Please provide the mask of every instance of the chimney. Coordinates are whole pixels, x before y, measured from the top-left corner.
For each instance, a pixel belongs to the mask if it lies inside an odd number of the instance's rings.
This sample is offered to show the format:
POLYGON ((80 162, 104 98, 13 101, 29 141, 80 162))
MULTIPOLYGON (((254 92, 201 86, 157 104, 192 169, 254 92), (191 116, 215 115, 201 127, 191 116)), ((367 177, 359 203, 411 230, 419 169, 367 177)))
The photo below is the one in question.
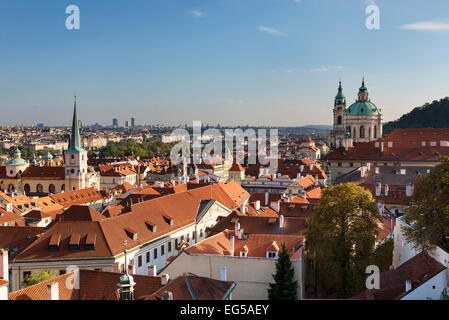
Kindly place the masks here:
POLYGON ((380 142, 380 149, 382 156, 384 152, 384 143, 382 139, 380 142))
POLYGON ((13 211, 13 207, 11 203, 6 203, 5 208, 5 209, 7 212, 11 212, 13 211))
POLYGON ((254 207, 256 210, 260 210, 260 200, 257 200, 256 202, 255 200, 254 207))
POLYGON ((302 173, 304 170, 304 165, 300 165, 300 172, 302 173))
POLYGON ((268 206, 269 204, 269 192, 267 191, 265 191, 265 206, 268 206))
POLYGON ((149 265, 148 268, 148 276, 151 276, 156 277, 157 275, 157 267, 154 265, 149 265))
POLYGON ((271 208, 277 212, 281 211, 280 210, 280 202, 278 201, 271 201, 270 206, 271 208))
POLYGON ((370 172, 371 167, 371 163, 367 163, 366 167, 368 172, 369 170, 370 172))
POLYGON ((1 249, 0 250, 0 278, 5 280, 9 280, 9 267, 8 262, 9 264, 8 257, 8 251, 1 249))
POLYGON ((236 223, 235 224, 235 236, 240 239, 241 237, 240 223, 238 222, 236 223))
POLYGON ((284 227, 284 216, 282 215, 280 215, 279 224, 280 224, 279 226, 282 230, 284 227))
POLYGON ((59 283, 57 282, 53 282, 49 284, 48 283, 47 288, 48 292, 49 300, 59 300, 59 283))
POLYGON ((313 164, 310 164, 309 166, 309 170, 312 171, 313 169, 313 164))
POLYGON ((385 185, 385 196, 388 196, 389 188, 389 187, 386 183, 385 185))
MULTIPOLYGON (((382 183, 378 182, 376 184, 376 196, 380 196, 381 194, 381 184, 382 183)), ((377 167, 376 169, 378 169, 377 167)))
POLYGON ((200 183, 200 179, 199 176, 196 176, 196 184, 199 184, 200 183))
POLYGON ((409 292, 412 288, 412 284, 411 280, 406 280, 406 285, 405 292, 409 292))
POLYGON ((230 242, 231 255, 234 256, 235 246, 235 238, 236 237, 232 236, 231 235, 230 242))
POLYGON ((161 277, 161 285, 164 286, 168 284, 169 280, 169 275, 167 274, 162 274, 161 277))
POLYGON ((413 195, 414 189, 413 191, 414 187, 413 184, 410 183, 406 185, 406 197, 410 197, 413 195))
POLYGON ((173 293, 170 291, 164 291, 162 296, 162 300, 173 300, 173 293))
POLYGON ((383 215, 384 211, 384 205, 383 201, 379 201, 378 204, 378 210, 380 215, 383 215))
POLYGON ((361 171, 361 178, 364 178, 365 174, 366 167, 364 166, 362 166, 361 169, 360 173, 361 171))
POLYGON ((379 167, 375 167, 375 174, 379 174, 379 167))
POLYGON ((243 203, 240 207, 240 212, 241 210, 242 214, 246 214, 246 205, 244 204, 243 203))
POLYGON ((225 266, 221 267, 221 273, 220 280, 223 281, 227 281, 227 270, 225 266))

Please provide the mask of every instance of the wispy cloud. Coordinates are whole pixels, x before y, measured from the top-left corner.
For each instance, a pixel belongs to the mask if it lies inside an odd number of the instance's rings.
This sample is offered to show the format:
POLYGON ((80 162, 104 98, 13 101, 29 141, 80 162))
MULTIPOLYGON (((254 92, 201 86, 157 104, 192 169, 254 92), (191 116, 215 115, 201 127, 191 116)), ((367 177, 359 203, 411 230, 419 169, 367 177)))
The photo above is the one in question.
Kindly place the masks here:
POLYGON ((365 4, 368 5, 376 5, 376 0, 365 0, 365 4))
POLYGON ((310 69, 310 72, 325 72, 329 70, 330 69, 326 66, 321 66, 317 68, 310 69))
POLYGON ((293 0, 294 3, 298 3, 302 2, 302 0, 293 0))
POLYGON ((261 26, 258 29, 263 32, 265 32, 273 35, 280 36, 286 36, 287 34, 278 30, 269 27, 261 26))
POLYGON ((427 21, 425 22, 420 22, 403 25, 399 28, 407 30, 426 31, 434 32, 441 31, 449 31, 449 23, 427 21))
POLYGON ((187 13, 191 15, 191 16, 198 17, 204 17, 205 13, 204 15, 204 12, 197 10, 192 10, 187 13))
POLYGON ((342 70, 345 68, 342 66, 338 66, 334 68, 338 70, 342 70))

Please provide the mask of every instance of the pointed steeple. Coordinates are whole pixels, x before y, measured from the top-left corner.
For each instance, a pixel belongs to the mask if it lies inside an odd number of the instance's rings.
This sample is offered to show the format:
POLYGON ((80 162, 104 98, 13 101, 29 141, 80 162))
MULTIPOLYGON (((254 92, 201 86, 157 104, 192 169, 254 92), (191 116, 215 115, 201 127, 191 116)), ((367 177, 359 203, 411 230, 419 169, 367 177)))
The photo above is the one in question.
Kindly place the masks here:
POLYGON ((335 105, 341 105, 346 103, 345 97, 343 93, 341 82, 341 80, 340 79, 339 84, 338 92, 335 98, 335 105))
POLYGON ((79 127, 77 115, 76 100, 77 96, 75 94, 74 99, 74 109, 72 126, 72 130, 69 148, 68 152, 69 151, 73 152, 74 151, 84 151, 81 147, 80 138, 79 127))

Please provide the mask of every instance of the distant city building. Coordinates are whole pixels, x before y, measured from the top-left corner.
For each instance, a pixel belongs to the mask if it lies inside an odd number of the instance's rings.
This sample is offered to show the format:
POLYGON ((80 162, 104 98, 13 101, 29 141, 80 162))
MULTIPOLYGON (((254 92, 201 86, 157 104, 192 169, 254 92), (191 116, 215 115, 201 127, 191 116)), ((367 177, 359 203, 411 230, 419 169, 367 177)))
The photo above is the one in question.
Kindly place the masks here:
POLYGON ((44 128, 44 124, 40 123, 41 124, 37 124, 37 128, 39 129, 43 129, 44 128))
POLYGON ((114 118, 112 121, 112 125, 115 127, 118 127, 118 119, 114 118))
POLYGON ((128 128, 129 126, 129 121, 125 121, 125 128, 128 128))
POLYGON ((135 127, 135 117, 131 117, 131 127, 135 127))

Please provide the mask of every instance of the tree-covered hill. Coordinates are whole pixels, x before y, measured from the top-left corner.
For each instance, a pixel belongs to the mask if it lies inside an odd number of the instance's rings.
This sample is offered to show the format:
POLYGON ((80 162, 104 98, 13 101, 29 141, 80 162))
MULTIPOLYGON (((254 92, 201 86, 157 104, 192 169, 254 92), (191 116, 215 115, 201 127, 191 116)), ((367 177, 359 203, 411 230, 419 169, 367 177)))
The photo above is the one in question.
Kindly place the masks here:
POLYGON ((438 101, 434 100, 431 104, 427 103, 423 106, 414 108, 412 111, 402 116, 400 119, 386 123, 383 128, 384 134, 389 134, 393 129, 416 128, 449 128, 449 96, 438 101))

